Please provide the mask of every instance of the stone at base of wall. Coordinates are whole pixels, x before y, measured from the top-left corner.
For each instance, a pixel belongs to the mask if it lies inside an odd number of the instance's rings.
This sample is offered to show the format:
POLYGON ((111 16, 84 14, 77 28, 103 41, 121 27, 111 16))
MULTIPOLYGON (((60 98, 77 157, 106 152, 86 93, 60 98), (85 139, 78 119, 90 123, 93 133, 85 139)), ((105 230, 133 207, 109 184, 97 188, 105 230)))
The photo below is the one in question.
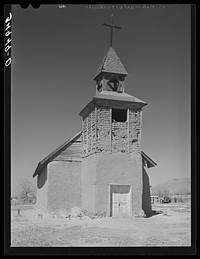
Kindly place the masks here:
POLYGON ((146 216, 143 210, 141 210, 141 211, 134 214, 134 217, 142 218, 140 217, 144 218, 146 216))

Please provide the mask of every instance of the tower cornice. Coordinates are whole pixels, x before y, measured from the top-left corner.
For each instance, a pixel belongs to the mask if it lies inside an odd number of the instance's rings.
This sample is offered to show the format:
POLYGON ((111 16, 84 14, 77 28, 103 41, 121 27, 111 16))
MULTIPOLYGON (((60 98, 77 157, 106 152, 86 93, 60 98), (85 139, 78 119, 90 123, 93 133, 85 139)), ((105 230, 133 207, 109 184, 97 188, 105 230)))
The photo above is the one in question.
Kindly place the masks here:
POLYGON ((79 114, 80 116, 84 118, 85 117, 94 109, 96 105, 105 107, 106 106, 113 108, 117 108, 126 109, 130 108, 139 109, 143 109, 141 108, 148 104, 147 103, 135 97, 125 93, 119 93, 103 91, 99 94, 94 96, 92 100, 85 105, 79 114))

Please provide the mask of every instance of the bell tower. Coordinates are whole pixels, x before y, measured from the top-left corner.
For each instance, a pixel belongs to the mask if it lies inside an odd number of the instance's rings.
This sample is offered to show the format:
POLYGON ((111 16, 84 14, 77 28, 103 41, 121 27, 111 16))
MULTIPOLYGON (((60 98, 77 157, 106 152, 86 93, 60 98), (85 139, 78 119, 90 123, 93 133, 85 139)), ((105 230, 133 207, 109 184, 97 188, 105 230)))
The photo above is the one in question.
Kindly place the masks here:
POLYGON ((142 213, 142 166, 141 143, 141 127, 142 109, 147 103, 135 97, 125 93, 125 79, 128 74, 118 56, 112 45, 113 28, 122 29, 113 25, 113 17, 111 17, 111 25, 103 24, 111 28, 111 35, 110 46, 101 63, 94 78, 96 85, 96 94, 90 102, 81 110, 80 115, 82 119, 82 208, 95 212, 100 211, 105 211, 107 216, 130 216, 142 213))
POLYGON ((125 82, 125 78, 128 74, 125 69, 118 56, 113 47, 110 47, 107 52, 102 61, 96 74, 94 79, 96 82, 96 94, 100 93, 102 91, 109 91, 113 92, 124 93, 125 82))

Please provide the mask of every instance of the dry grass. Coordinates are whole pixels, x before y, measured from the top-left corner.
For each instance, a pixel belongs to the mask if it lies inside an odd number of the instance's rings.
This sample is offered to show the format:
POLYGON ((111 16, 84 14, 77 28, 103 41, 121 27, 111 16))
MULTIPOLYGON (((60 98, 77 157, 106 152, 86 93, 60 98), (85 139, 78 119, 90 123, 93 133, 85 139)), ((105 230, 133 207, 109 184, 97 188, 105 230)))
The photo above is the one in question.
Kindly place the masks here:
POLYGON ((162 212, 148 218, 137 218, 133 217, 127 218, 104 218, 92 219, 85 217, 81 220, 78 218, 67 219, 64 217, 55 216, 44 214, 42 218, 38 218, 38 214, 34 207, 21 209, 21 216, 18 218, 16 208, 12 211, 11 234, 11 247, 44 247, 95 246, 134 246, 191 246, 191 238, 190 234, 191 230, 190 204, 158 204, 153 206, 153 210, 162 212))

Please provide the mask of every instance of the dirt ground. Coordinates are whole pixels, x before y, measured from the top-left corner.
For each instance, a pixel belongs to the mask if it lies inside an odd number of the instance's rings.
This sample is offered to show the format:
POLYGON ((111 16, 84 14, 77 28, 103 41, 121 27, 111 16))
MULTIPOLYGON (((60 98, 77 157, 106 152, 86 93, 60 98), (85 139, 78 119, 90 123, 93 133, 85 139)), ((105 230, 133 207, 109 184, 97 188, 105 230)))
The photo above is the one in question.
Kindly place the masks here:
POLYGON ((191 246, 191 220, 190 203, 172 203, 170 204, 158 204, 152 205, 155 215, 148 218, 138 218, 134 217, 126 218, 105 218, 91 219, 85 216, 82 220, 78 217, 74 217, 70 220, 64 216, 58 216, 47 214, 43 214, 43 217, 38 217, 38 212, 34 207, 20 206, 20 212, 21 216, 18 216, 18 207, 16 206, 12 208, 11 219, 11 247, 98 247, 115 247, 126 246, 130 247, 139 246, 191 246))

